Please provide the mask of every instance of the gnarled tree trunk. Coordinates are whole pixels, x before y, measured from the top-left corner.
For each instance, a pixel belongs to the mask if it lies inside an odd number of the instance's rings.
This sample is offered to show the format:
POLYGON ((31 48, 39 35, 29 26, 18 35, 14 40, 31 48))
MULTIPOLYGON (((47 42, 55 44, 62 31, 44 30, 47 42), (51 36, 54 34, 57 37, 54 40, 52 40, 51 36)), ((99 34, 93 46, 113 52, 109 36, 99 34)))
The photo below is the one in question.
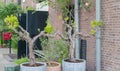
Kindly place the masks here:
POLYGON ((34 45, 34 42, 32 41, 30 42, 29 43, 29 55, 30 63, 31 67, 33 65, 35 65, 35 57, 33 49, 34 45))

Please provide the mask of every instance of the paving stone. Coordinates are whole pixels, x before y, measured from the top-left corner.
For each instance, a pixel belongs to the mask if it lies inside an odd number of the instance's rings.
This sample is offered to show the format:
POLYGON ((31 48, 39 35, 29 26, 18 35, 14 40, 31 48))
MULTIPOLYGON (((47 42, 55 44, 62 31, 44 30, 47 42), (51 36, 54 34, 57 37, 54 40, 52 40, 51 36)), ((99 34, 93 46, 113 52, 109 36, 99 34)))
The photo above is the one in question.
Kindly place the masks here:
MULTIPOLYGON (((15 63, 11 61, 11 62, 8 60, 6 60, 8 59, 4 57, 4 54, 9 54, 9 49, 7 48, 0 48, 0 71, 4 71, 4 66, 6 65, 10 65, 15 63)), ((9 58, 9 57, 8 56, 8 58, 9 58)))

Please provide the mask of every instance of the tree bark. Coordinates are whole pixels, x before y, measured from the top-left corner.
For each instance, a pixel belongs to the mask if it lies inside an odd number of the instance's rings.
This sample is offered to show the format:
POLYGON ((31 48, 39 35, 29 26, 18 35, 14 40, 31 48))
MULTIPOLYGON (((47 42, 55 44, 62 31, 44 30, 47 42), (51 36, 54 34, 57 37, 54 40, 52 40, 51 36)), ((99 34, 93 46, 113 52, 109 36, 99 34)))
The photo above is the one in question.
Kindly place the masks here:
POLYGON ((35 65, 35 61, 36 63, 35 59, 34 50, 33 52, 34 42, 33 41, 29 41, 29 54, 30 64, 31 66, 35 65))

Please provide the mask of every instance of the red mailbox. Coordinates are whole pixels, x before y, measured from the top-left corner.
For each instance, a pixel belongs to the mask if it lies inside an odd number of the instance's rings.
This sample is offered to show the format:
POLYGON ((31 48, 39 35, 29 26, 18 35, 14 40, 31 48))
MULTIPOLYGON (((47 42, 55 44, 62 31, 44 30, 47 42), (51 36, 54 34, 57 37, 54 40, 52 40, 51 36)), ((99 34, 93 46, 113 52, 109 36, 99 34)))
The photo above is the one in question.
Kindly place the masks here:
POLYGON ((2 35, 3 40, 10 40, 12 35, 10 32, 3 32, 2 35))

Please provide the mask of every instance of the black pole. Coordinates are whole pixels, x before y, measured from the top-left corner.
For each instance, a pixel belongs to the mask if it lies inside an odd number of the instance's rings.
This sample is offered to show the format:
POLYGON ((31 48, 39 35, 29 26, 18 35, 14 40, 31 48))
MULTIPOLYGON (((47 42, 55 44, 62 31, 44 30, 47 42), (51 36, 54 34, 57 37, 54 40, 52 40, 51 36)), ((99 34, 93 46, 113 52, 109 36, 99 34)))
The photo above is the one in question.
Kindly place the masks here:
POLYGON ((9 41, 9 52, 11 55, 11 38, 9 41))
POLYGON ((0 39, 1 37, 1 42, 0 42, 2 46, 2 31, 0 31, 1 36, 0 39))
POLYGON ((1 44, 3 48, 3 33, 2 35, 3 31, 1 31, 1 44))
POLYGON ((18 0, 18 5, 21 5, 21 0, 18 0))

